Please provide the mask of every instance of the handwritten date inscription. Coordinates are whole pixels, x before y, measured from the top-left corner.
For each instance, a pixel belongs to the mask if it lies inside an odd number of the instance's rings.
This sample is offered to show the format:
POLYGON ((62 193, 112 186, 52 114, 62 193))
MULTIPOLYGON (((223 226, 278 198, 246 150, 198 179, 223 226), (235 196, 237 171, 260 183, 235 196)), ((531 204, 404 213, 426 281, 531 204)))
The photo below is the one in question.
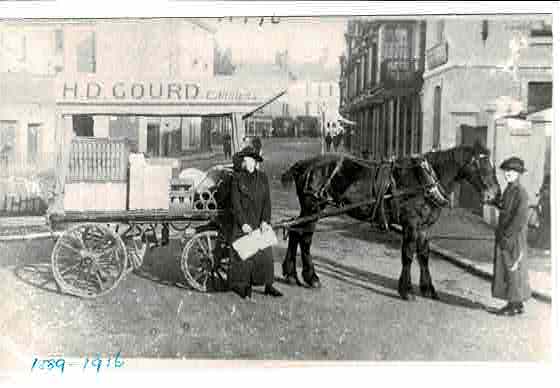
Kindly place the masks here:
POLYGON ((101 357, 99 353, 94 358, 86 357, 84 358, 82 363, 68 363, 65 358, 61 357, 57 358, 48 358, 44 359, 38 358, 34 358, 32 362, 31 372, 38 370, 50 372, 51 371, 59 371, 62 375, 66 367, 80 367, 84 370, 95 370, 97 374, 103 369, 116 369, 124 367, 124 361, 121 357, 120 351, 113 356, 101 357))

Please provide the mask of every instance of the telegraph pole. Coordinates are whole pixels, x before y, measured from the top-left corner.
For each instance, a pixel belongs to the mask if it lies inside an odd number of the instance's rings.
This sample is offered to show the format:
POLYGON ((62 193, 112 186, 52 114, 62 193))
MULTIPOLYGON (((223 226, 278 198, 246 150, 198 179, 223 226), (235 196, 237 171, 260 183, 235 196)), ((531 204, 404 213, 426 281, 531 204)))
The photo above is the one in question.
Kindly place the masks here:
POLYGON ((321 154, 325 154, 325 134, 326 136, 325 129, 325 106, 324 101, 323 103, 319 105, 320 112, 321 118, 321 154))

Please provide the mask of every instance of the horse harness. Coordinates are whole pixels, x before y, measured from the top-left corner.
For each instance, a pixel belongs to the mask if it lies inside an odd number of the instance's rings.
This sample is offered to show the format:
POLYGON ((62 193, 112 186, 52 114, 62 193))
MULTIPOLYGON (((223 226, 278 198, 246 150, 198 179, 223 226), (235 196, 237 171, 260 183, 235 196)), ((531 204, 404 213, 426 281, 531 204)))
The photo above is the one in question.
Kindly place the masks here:
MULTIPOLYGON (((382 161, 377 163, 377 173, 372 175, 370 183, 370 193, 376 185, 376 194, 372 200, 373 208, 371 221, 372 223, 380 206, 384 208, 384 201, 388 198, 394 198, 407 197, 423 193, 423 195, 433 206, 440 207, 444 207, 449 206, 450 201, 435 172, 428 160, 423 157, 413 158, 411 164, 401 165, 394 159, 382 161), (418 168, 420 185, 415 187, 404 189, 398 189, 394 173, 396 168, 418 168), (380 182, 376 182, 380 175, 385 173, 380 182), (382 167, 388 165, 388 174, 382 167)), ((341 204, 329 198, 328 191, 330 185, 335 175, 340 171, 345 157, 341 157, 332 171, 324 183, 318 189, 314 190, 309 188, 310 178, 312 173, 308 171, 304 187, 303 194, 312 196, 322 205, 329 204, 341 208, 341 204)), ((479 163, 478 159, 474 157, 469 163, 479 163)), ((288 228, 293 231, 299 231, 296 227, 288 228)))

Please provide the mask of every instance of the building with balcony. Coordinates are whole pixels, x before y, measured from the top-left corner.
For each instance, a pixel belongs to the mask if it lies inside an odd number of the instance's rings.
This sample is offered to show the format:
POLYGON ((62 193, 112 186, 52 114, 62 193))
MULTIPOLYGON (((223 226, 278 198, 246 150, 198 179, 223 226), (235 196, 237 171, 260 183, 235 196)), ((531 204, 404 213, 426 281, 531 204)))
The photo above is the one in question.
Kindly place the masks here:
MULTIPOLYGON (((535 194, 542 183, 546 161, 546 147, 550 145, 541 126, 532 124, 524 117, 552 107, 552 39, 551 18, 546 15, 520 15, 516 16, 463 16, 459 18, 431 18, 426 21, 426 65, 422 95, 423 117, 423 136, 420 147, 423 152, 433 149, 445 149, 462 144, 470 144, 477 140, 490 149, 494 163, 498 165, 507 157, 517 155, 524 159, 529 173, 523 176, 523 182, 529 193, 531 202, 536 203, 535 194)), ((456 205, 470 208, 491 218, 489 209, 483 209, 475 192, 467 185, 462 185, 455 194, 456 205)), ((498 173, 499 183, 504 184, 503 177, 498 173)))
POLYGON ((349 21, 345 35, 346 39, 346 52, 341 58, 340 89, 340 111, 351 120, 357 123, 352 142, 352 152, 365 158, 378 159, 408 155, 420 151, 422 135, 422 112, 420 92, 422 87, 422 75, 424 68, 425 36, 425 22, 416 20, 378 19, 358 19, 349 21))

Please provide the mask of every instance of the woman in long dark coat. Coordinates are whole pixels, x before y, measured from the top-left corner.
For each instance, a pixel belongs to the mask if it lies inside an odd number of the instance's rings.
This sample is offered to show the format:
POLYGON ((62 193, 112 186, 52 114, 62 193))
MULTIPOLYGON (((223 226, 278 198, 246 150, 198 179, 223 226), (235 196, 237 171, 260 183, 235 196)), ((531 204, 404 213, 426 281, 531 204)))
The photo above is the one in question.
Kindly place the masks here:
MULTIPOLYGON (((232 242, 258 228, 265 229, 270 227, 271 212, 270 191, 267 177, 265 173, 256 169, 256 164, 264 159, 251 147, 246 147, 236 156, 243 159, 243 169, 236 173, 233 179, 231 191, 232 213, 232 223, 233 221, 231 240, 232 242)), ((274 277, 274 265, 271 247, 260 251, 250 258, 242 260, 234 251, 229 276, 230 288, 243 298, 251 296, 253 286, 265 285, 265 294, 277 297, 283 295, 273 287, 274 277)))
POLYGON ((531 293, 528 270, 526 262, 527 258, 527 234, 529 210, 528 205, 528 194, 519 181, 520 175, 525 172, 524 163, 520 158, 513 157, 504 161, 500 167, 504 172, 506 180, 508 184, 498 205, 500 210, 499 221, 496 231, 496 237, 493 280, 492 285, 492 296, 507 301, 506 305, 497 312, 501 315, 506 315, 510 316, 524 313, 523 303, 531 297, 531 293))

